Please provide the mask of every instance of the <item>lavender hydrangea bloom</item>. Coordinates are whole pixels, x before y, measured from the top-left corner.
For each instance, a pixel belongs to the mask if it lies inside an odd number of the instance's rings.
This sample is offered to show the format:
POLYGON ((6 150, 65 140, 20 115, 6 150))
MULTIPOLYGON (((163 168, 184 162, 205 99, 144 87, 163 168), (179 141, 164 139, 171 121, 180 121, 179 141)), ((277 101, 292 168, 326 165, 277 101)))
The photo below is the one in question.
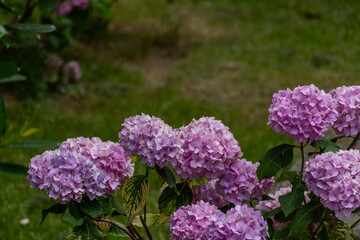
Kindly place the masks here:
POLYGON ((73 81, 79 80, 82 76, 82 73, 81 68, 79 62, 75 61, 69 61, 64 67, 64 82, 67 83, 73 81))
POLYGON ((136 154, 140 157, 142 162, 148 166, 158 165, 160 168, 164 167, 166 163, 176 162, 182 152, 180 140, 176 135, 176 131, 166 124, 160 119, 155 117, 151 117, 148 115, 143 114, 125 119, 125 121, 122 125, 124 126, 123 130, 119 133, 120 143, 124 149, 126 154, 131 156, 136 154))
POLYGON ((77 8, 83 9, 84 10, 88 8, 89 4, 89 1, 91 0, 73 0, 73 6, 77 8))
POLYGON ((60 149, 65 149, 76 152, 89 159, 93 162, 97 168, 101 171, 104 176, 105 188, 105 193, 110 194, 115 193, 118 188, 128 179, 133 175, 134 169, 134 164, 131 163, 131 158, 125 155, 122 147, 118 144, 110 141, 106 142, 101 141, 101 139, 95 137, 91 139, 82 137, 72 138, 67 140, 61 144, 60 149))
POLYGON ((231 202, 235 204, 241 204, 244 200, 249 201, 255 198, 261 200, 262 194, 270 190, 274 183, 274 179, 264 179, 259 183, 256 171, 259 165, 258 162, 254 164, 251 162, 243 159, 236 162, 232 163, 225 173, 220 177, 217 186, 217 190, 223 194, 227 201, 231 202))
POLYGON ((91 200, 98 196, 104 195, 105 189, 105 177, 100 170, 96 168, 94 164, 83 156, 75 152, 58 149, 54 151, 45 151, 43 154, 33 157, 30 164, 27 178, 30 182, 30 186, 34 188, 48 193, 50 198, 58 199, 64 204, 72 200, 80 202, 84 193, 86 193, 91 200))
POLYGON ((343 86, 329 92, 336 101, 336 110, 340 113, 337 119, 333 125, 333 128, 337 134, 342 135, 348 136, 356 134, 360 131, 360 86, 351 86, 349 87, 343 86))
POLYGON ((309 144, 313 141, 322 138, 327 130, 327 127, 335 122, 338 114, 335 108, 335 102, 331 95, 324 92, 312 84, 308 86, 299 86, 292 91, 288 89, 285 91, 280 91, 276 94, 273 95, 273 100, 269 110, 269 115, 268 124, 270 124, 274 131, 283 134, 287 134, 295 140, 299 142, 309 139, 309 144))
POLYGON ((191 123, 187 126, 179 129, 178 133, 182 141, 182 148, 184 152, 177 161, 172 162, 173 168, 180 178, 193 180, 198 177, 204 177, 210 180, 216 179, 229 167, 231 163, 238 160, 242 153, 237 141, 227 127, 220 121, 212 117, 204 117, 197 120, 193 119, 191 123))
POLYGON ((336 217, 349 216, 353 210, 360 206, 360 152, 357 150, 341 150, 335 153, 331 152, 327 152, 317 156, 307 162, 305 166, 304 179, 309 190, 321 198, 321 201, 324 206, 335 212, 336 217))
POLYGON ((205 233, 206 230, 209 225, 221 218, 224 214, 214 206, 202 201, 200 201, 195 204, 188 206, 184 206, 180 207, 177 211, 172 214, 170 218, 169 223, 171 235, 171 240, 207 240, 205 233))
POLYGON ((62 1, 64 2, 56 1, 60 3, 59 4, 54 10, 53 8, 53 12, 54 12, 60 16, 64 16, 71 12, 73 8, 72 2, 70 1, 62 1))
POLYGON ((216 188, 216 184, 217 180, 213 180, 197 186, 196 186, 192 188, 193 197, 193 201, 191 202, 195 203, 201 200, 202 200, 218 207, 221 207, 227 205, 228 203, 225 199, 223 195, 220 194, 216 188))
POLYGON ((245 205, 236 205, 235 207, 227 211, 226 215, 223 215, 218 221, 214 221, 208 228, 206 232, 207 240, 222 240, 226 239, 233 240, 265 240, 268 235, 268 227, 266 222, 259 211, 255 211, 254 209, 250 208, 245 205))

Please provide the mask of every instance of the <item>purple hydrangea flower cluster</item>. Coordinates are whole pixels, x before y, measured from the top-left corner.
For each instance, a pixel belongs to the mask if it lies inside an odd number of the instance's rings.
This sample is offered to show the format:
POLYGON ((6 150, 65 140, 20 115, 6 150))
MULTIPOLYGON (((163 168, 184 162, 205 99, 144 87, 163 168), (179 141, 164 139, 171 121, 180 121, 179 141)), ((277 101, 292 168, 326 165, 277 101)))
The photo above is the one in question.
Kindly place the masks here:
POLYGON ((306 162, 304 174, 304 179, 307 185, 308 189, 321 198, 321 201, 324 206, 335 212, 336 217, 350 216, 351 212, 360 206, 360 152, 357 150, 341 150, 335 153, 331 152, 328 152, 318 155, 306 162))
POLYGON ((198 177, 204 177, 210 180, 216 179, 229 167, 231 163, 238 160, 242 153, 237 141, 227 127, 220 121, 212 117, 204 117, 197 120, 193 119, 191 123, 187 126, 179 129, 179 135, 182 141, 182 148, 184 152, 180 155, 180 159, 172 162, 173 168, 180 178, 193 180, 198 177))
POLYGON ((101 139, 95 137, 91 139, 82 137, 72 138, 67 140, 61 144, 60 149, 65 149, 79 153, 86 158, 91 160, 94 165, 104 174, 105 190, 107 194, 115 193, 118 188, 128 179, 133 175, 134 169, 134 164, 131 163, 131 158, 125 155, 122 147, 118 144, 110 141, 106 142, 101 141, 101 139))
POLYGON ((207 240, 205 233, 209 225, 216 221, 224 215, 221 211, 214 206, 202 201, 200 201, 195 204, 188 206, 183 206, 173 213, 170 218, 169 223, 171 235, 171 240, 207 240))
POLYGON ((324 92, 312 84, 308 86, 299 86, 292 91, 288 89, 285 91, 282 90, 273 95, 273 100, 269 110, 269 115, 268 124, 270 124, 274 131, 283 134, 287 134, 297 141, 300 142, 309 139, 310 144, 314 140, 322 138, 327 130, 328 126, 333 124, 336 120, 338 114, 335 108, 335 102, 331 95, 324 92))
POLYGON ((131 156, 134 155, 138 155, 143 163, 150 167, 157 165, 161 168, 165 166, 166 163, 176 162, 182 152, 180 139, 178 137, 176 131, 159 118, 151 117, 148 115, 143 114, 125 119, 125 121, 122 125, 124 126, 123 130, 119 133, 120 143, 124 149, 126 154, 131 156))
POLYGON ((64 77, 63 81, 66 83, 68 83, 72 81, 76 81, 82 78, 82 73, 81 68, 79 62, 75 61, 69 61, 64 67, 64 77))
POLYGON ((86 193, 91 200, 98 196, 105 194, 105 175, 89 160, 85 157, 75 152, 61 149, 58 149, 54 151, 45 151, 43 154, 33 157, 30 164, 27 178, 29 181, 31 187, 47 192, 51 198, 58 199, 64 204, 72 200, 80 202, 84 193, 86 193))
POLYGON ((329 92, 336 101, 336 110, 338 111, 339 115, 337 119, 333 125, 333 128, 337 134, 342 135, 348 136, 356 134, 360 131, 360 123, 359 119, 360 113, 360 86, 352 86, 348 87, 344 86, 333 90, 329 92))
POLYGON ((60 68, 63 64, 64 63, 62 59, 59 55, 55 54, 51 54, 53 55, 49 55, 45 61, 45 64, 51 68, 56 70, 60 68))
POLYGON ((207 202, 218 207, 221 207, 227 205, 228 203, 222 194, 220 194, 216 187, 217 181, 218 180, 213 180, 197 186, 196 186, 192 188, 193 198, 193 203, 195 203, 201 200, 205 202, 207 202))
POLYGON ((259 211, 255 211, 255 210, 245 205, 236 205, 235 207, 229 210, 218 220, 213 222, 209 226, 206 232, 207 240, 222 240, 226 239, 239 240, 237 239, 246 240, 265 240, 268 235, 268 227, 266 222, 259 211))
POLYGON ((91 0, 64 0, 66 1, 60 0, 55 0, 55 1, 60 4, 52 11, 54 12, 60 16, 64 16, 70 13, 73 9, 74 8, 78 8, 84 10, 88 8, 90 1, 91 0))
POLYGON ((264 179, 259 183, 256 171, 259 165, 258 162, 254 164, 251 162, 244 159, 238 161, 231 164, 227 170, 219 179, 217 186, 217 190, 222 193, 228 201, 237 204, 241 204, 244 200, 249 201, 255 198, 257 199, 261 199, 262 194, 270 190, 274 183, 275 182, 273 178, 269 179, 264 179))

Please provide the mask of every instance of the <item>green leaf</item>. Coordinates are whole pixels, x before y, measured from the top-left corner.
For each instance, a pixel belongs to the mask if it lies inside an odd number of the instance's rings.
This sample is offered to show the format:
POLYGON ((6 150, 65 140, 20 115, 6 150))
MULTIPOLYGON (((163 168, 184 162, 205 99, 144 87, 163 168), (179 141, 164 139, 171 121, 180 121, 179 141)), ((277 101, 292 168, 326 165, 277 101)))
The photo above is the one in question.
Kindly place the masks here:
POLYGON ((28 140, 26 141, 18 142, 2 145, 2 147, 15 148, 27 148, 44 149, 54 149, 59 147, 61 143, 57 142, 44 140, 28 140))
POLYGON ((176 186, 177 190, 179 191, 180 195, 177 194, 175 189, 171 187, 166 187, 161 194, 159 198, 159 209, 160 213, 162 213, 168 216, 169 216, 179 208, 179 207, 184 206, 191 204, 193 196, 192 192, 187 182, 177 183, 176 186))
POLYGON ((273 198, 268 195, 264 194, 263 194, 261 198, 263 201, 268 200, 275 200, 273 198))
POLYGON ((76 226, 79 226, 83 224, 85 213, 81 210, 80 205, 80 204, 72 200, 68 204, 68 208, 67 208, 63 217, 64 220, 76 226))
POLYGON ((96 199, 91 200, 87 197, 83 197, 82 202, 81 200, 80 206, 81 210, 90 215, 95 217, 99 217, 102 213, 102 208, 99 201, 96 199))
POLYGON ((43 11, 50 11, 57 7, 59 5, 56 1, 52 0, 40 0, 38 4, 39 8, 43 11))
POLYGON ((299 173, 295 171, 288 171, 281 173, 281 175, 276 179, 276 183, 280 183, 284 181, 288 181, 292 184, 294 184, 299 181, 299 173))
POLYGON ((308 232, 308 226, 310 223, 314 223, 318 222, 321 218, 325 209, 321 203, 320 201, 311 201, 302 208, 296 212, 296 213, 292 221, 289 235, 294 238, 297 239, 306 239, 300 236, 305 236, 305 233, 308 232))
POLYGON ((0 84, 13 82, 17 82, 26 80, 27 78, 26 76, 18 74, 12 76, 11 77, 5 78, 0 79, 0 84))
POLYGON ((290 225, 288 225, 280 229, 274 233, 273 240, 282 240, 289 239, 286 237, 288 237, 290 230, 290 225))
MULTIPOLYGON (((322 231, 320 232, 318 237, 322 237, 323 236, 328 237, 328 239, 337 240, 355 240, 357 239, 354 233, 350 227, 344 222, 337 218, 336 220, 336 224, 334 227, 328 228, 330 227, 326 224, 324 224, 324 227, 322 231)), ((326 239, 324 238, 318 238, 321 239, 326 239)))
POLYGON ((55 204, 54 204, 48 208, 42 210, 42 217, 41 224, 44 221, 49 213, 59 214, 63 214, 66 210, 67 209, 67 205, 62 204, 58 203, 57 203, 55 204))
POLYGON ((81 236, 81 239, 85 238, 86 239, 104 239, 104 235, 103 234, 91 220, 87 219, 85 219, 83 224, 79 226, 77 226, 73 229, 75 236, 81 236))
POLYGON ((2 9, 6 11, 10 12, 16 15, 17 15, 13 10, 0 1, 0 9, 2 9))
POLYGON ((113 208, 111 202, 111 198, 108 196, 101 196, 97 198, 101 206, 102 212, 101 216, 102 215, 108 215, 112 212, 113 208))
POLYGON ((119 215, 123 215, 126 216, 126 211, 116 198, 114 196, 110 195, 109 198, 110 196, 110 201, 112 205, 115 209, 119 215))
POLYGON ((260 164, 257 170, 257 175, 260 181, 264 178, 270 178, 273 176, 275 176, 278 171, 286 167, 292 162, 293 156, 293 148, 296 146, 287 144, 282 144, 267 151, 264 156, 259 160, 260 164))
POLYGON ((270 237, 274 235, 274 233, 273 220, 269 218, 267 219, 266 219, 268 227, 268 232, 270 237))
MULTIPOLYGON (((112 225, 109 232, 109 235, 117 237, 128 237, 128 235, 119 228, 113 225, 112 225)), ((116 223, 120 225, 125 229, 126 229, 126 226, 120 223, 116 223)))
POLYGON ((56 30, 56 28, 54 25, 48 24, 27 24, 21 23, 23 24, 14 24, 6 25, 7 28, 11 28, 11 29, 25 32, 36 33, 48 33, 52 32, 56 30))
POLYGON ((69 208, 67 208, 62 218, 64 220, 70 223, 75 226, 79 226, 83 224, 84 220, 84 218, 75 219, 71 214, 69 210, 69 208))
POLYGON ((0 94, 0 137, 4 135, 6 131, 7 127, 7 118, 5 106, 2 96, 0 94))
POLYGON ((312 146, 317 149, 320 150, 320 153, 329 152, 336 152, 340 150, 340 148, 337 144, 332 141, 325 138, 322 138, 322 139, 315 141, 312 142, 311 145, 312 146))
POLYGON ((305 201, 304 192, 305 191, 307 190, 305 186, 301 183, 295 183, 292 188, 291 192, 286 194, 279 197, 279 201, 282 209, 286 217, 296 209, 302 206, 303 202, 305 201))
POLYGON ((149 183, 148 178, 144 175, 138 175, 132 177, 126 181, 122 189, 122 198, 124 199, 125 205, 126 208, 129 215, 131 215, 143 208, 146 202, 146 198, 149 192, 149 183))
POLYGON ((169 167, 167 166, 162 167, 164 168, 160 168, 160 167, 156 165, 156 171, 163 180, 171 187, 175 187, 176 185, 176 179, 173 173, 169 167))
POLYGON ((277 222, 284 223, 288 222, 292 219, 296 212, 297 211, 294 211, 286 217, 285 216, 284 212, 281 212, 275 215, 274 216, 274 220, 277 222))
POLYGON ((11 77, 17 74, 18 73, 18 69, 15 63, 11 62, 7 62, 3 61, 4 62, 0 62, 0 80, 2 79, 6 79, 11 77))
POLYGON ((7 32, 5 28, 1 25, 0 26, 0 38, 1 38, 7 34, 7 32))
MULTIPOLYGON (((170 217, 163 214, 159 214, 147 213, 146 216, 146 224, 148 227, 151 226, 159 226, 166 222, 169 218, 170 217)), ((141 224, 140 216, 136 216, 133 221, 132 223, 136 226, 141 227, 143 227, 142 222, 141 224)), ((143 218, 143 215, 142 216, 143 218)))
POLYGON ((21 165, 10 163, 8 163, 0 162, 0 173, 4 173, 8 174, 17 175, 25 177, 29 174, 28 173, 29 168, 21 165))
POLYGON ((223 212, 224 213, 225 213, 230 209, 235 207, 236 206, 232 203, 231 203, 229 204, 228 204, 219 208, 219 210, 223 212))
POLYGON ((39 131, 39 129, 35 128, 30 128, 26 130, 22 135, 22 137, 26 137, 30 136, 39 131))
POLYGON ((260 210, 262 214, 262 215, 265 219, 275 215, 281 212, 282 212, 282 211, 281 207, 277 207, 279 208, 276 208, 272 210, 260 210))

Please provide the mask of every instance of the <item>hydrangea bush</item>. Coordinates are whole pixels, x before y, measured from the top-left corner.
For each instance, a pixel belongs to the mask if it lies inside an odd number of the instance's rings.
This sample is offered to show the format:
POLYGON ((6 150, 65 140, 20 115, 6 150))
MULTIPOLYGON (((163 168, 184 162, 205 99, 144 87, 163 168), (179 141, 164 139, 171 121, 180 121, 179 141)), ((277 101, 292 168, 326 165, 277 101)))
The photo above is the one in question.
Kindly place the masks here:
POLYGON ((327 93, 312 85, 276 92, 269 110, 269 123, 275 132, 288 135, 294 139, 294 143, 276 146, 267 151, 261 159, 240 159, 243 154, 239 145, 228 127, 213 117, 194 119, 186 126, 174 129, 159 118, 143 114, 126 118, 119 133, 119 143, 105 142, 95 137, 90 139, 82 137, 67 139, 56 150, 48 151, 32 158, 28 174, 30 186, 45 192, 57 202, 42 211, 43 221, 49 213, 63 215, 63 219, 74 225, 72 239, 105 239, 110 235, 127 237, 133 240, 145 239, 137 228, 142 227, 148 239, 152 239, 150 227, 169 221, 171 240, 238 240, 297 239, 301 240, 322 239, 356 239, 352 230, 359 220, 350 227, 338 218, 360 212, 360 151, 353 149, 359 138, 360 86, 341 87, 327 93), (157 213, 147 213, 146 200, 149 190, 149 172, 157 173, 162 181, 157 213), (144 172, 133 176, 135 161, 144 165, 144 172), (330 139, 323 137, 331 127, 339 135, 330 139), (288 170, 296 160, 302 161, 297 172, 288 170), (281 182, 287 186, 275 191, 270 188, 281 182), (118 215, 123 216, 120 223, 113 219, 118 215), (295 150, 299 153, 300 159, 293 159, 295 150), (352 140, 347 147, 344 143, 346 139, 352 140))

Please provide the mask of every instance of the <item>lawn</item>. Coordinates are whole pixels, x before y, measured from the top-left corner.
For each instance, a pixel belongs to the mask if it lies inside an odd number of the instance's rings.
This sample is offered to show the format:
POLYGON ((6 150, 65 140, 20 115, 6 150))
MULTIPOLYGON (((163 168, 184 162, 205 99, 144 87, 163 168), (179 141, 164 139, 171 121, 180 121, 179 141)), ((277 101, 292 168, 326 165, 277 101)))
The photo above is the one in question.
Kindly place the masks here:
MULTIPOLYGON (((357 85, 360 78, 360 17, 357 10, 360 4, 356 1, 311 1, 291 0, 287 1, 193 0, 174 0, 170 3, 164 0, 117 0, 112 7, 114 18, 110 24, 108 33, 85 43, 80 41, 64 50, 63 55, 81 62, 83 77, 81 82, 70 87, 68 93, 52 93, 40 98, 19 97, 0 89, 5 99, 9 118, 14 126, 12 132, 8 133, 10 137, 20 130, 24 121, 29 118, 29 126, 41 129, 32 138, 60 141, 77 136, 91 137, 96 136, 104 140, 118 141, 117 135, 125 118, 144 112, 161 118, 175 128, 187 124, 194 118, 212 116, 223 121, 230 128, 244 153, 243 157, 256 163, 266 150, 283 142, 291 143, 292 139, 273 132, 267 124, 267 110, 271 102, 272 94, 279 90, 312 83, 326 91, 342 85, 357 85)), ((25 178, 0 174, 0 239, 65 239, 71 232, 71 226, 52 215, 40 226, 41 207, 48 199, 45 194, 30 188, 25 178), (30 218, 30 223, 24 226, 19 223, 22 218, 30 218)), ((28 165, 31 157, 43 150, 0 149, 0 160, 28 165)), ((159 182, 154 174, 150 183, 153 190, 149 200, 149 212, 156 212, 159 182)), ((170 239, 167 226, 151 229, 155 239, 170 239)))

